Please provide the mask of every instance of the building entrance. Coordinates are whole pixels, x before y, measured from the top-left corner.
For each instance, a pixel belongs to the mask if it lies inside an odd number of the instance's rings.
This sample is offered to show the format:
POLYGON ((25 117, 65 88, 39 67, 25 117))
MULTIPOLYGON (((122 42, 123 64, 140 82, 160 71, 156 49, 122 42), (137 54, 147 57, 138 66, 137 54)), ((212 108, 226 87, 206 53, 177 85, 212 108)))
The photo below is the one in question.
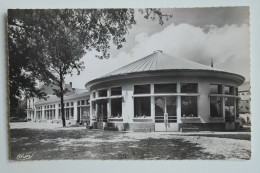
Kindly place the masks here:
POLYGON ((155 131, 178 131, 177 118, 176 107, 176 97, 163 97, 159 96, 161 97, 155 97, 155 131))
POLYGON ((106 122, 107 122, 107 100, 101 100, 97 101, 97 108, 98 106, 97 113, 97 127, 101 129, 103 129, 103 123, 106 122))

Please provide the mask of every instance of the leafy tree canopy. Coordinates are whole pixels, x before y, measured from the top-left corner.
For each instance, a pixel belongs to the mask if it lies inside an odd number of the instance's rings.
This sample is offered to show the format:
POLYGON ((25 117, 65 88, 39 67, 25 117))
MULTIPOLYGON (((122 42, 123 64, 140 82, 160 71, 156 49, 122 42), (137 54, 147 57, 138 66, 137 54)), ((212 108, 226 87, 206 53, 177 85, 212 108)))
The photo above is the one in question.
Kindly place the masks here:
MULTIPOLYGON (((52 83, 57 85, 61 88, 55 91, 57 96, 62 98, 66 90, 63 89, 62 84, 64 81, 64 76, 68 74, 72 74, 73 69, 77 69, 78 73, 85 67, 81 59, 88 51, 95 50, 100 53, 96 57, 101 58, 109 58, 108 50, 110 47, 111 41, 119 50, 122 46, 122 43, 126 41, 125 37, 131 27, 136 24, 134 16, 134 9, 62 9, 34 10, 29 9, 25 10, 8 10, 8 37, 9 59, 10 100, 12 105, 22 93, 21 91, 25 91, 25 94, 29 97, 36 95, 40 97, 45 97, 44 93, 40 90, 36 88, 36 79, 44 82, 48 84, 52 83)), ((159 24, 163 24, 163 19, 167 19, 172 16, 162 14, 160 9, 139 9, 146 19, 154 20, 158 17, 159 24)))

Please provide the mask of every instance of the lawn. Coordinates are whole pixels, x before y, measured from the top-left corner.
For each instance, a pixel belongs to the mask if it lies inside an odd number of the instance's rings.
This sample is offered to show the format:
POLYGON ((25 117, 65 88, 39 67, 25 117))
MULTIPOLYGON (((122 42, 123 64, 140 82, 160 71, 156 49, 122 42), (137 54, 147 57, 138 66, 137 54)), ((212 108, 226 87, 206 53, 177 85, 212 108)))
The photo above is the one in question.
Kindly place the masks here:
POLYGON ((10 129, 10 160, 51 160, 72 159, 113 160, 142 160, 146 159, 151 160, 176 160, 191 159, 195 160, 200 159, 221 159, 250 159, 251 153, 251 146, 250 135, 241 135, 241 139, 237 134, 233 140, 231 135, 222 136, 224 135, 188 135, 190 134, 179 135, 168 133, 129 133, 94 130, 78 129, 74 130, 48 129, 10 129))

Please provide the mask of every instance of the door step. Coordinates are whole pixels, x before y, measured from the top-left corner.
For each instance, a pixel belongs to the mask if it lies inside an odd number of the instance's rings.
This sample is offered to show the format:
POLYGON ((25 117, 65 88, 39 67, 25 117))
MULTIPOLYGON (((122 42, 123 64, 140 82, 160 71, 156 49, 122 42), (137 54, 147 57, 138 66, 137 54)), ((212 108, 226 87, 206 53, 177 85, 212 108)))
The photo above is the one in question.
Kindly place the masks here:
POLYGON ((114 127, 104 127, 104 130, 111 131, 118 131, 118 128, 114 127))
POLYGON ((190 128, 192 127, 188 128, 187 127, 185 128, 180 128, 180 132, 198 132, 199 130, 199 128, 190 128))
POLYGON ((151 132, 151 129, 149 128, 136 128, 132 131, 137 132, 151 132))

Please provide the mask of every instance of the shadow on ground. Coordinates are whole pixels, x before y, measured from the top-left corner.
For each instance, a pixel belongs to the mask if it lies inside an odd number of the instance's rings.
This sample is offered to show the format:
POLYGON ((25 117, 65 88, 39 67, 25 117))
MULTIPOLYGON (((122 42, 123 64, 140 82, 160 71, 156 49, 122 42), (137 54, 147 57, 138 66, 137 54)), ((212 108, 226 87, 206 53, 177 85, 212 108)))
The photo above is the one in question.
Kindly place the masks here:
POLYGON ((166 138, 155 138, 135 139, 123 135, 125 134, 120 132, 100 131, 88 131, 84 129, 78 130, 57 130, 23 129, 10 129, 10 160, 27 160, 25 159, 17 159, 17 155, 28 155, 32 156, 29 160, 53 160, 72 159, 115 160, 147 160, 177 160, 190 159, 194 160, 199 159, 225 159, 225 156, 218 154, 211 154, 204 151, 202 147, 192 141, 188 141, 181 138, 173 137, 165 139, 166 138))

